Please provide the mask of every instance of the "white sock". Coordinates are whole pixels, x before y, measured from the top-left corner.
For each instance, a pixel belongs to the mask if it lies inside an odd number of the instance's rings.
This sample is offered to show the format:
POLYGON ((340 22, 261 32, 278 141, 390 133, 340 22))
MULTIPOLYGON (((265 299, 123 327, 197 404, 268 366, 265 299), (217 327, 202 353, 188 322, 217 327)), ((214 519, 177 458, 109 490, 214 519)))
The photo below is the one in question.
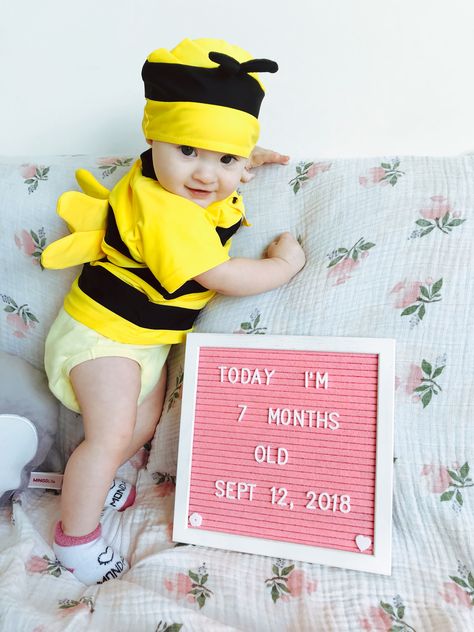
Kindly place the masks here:
POLYGON ((61 523, 57 522, 55 530, 53 549, 60 563, 73 573, 78 580, 87 585, 100 584, 111 579, 120 578, 130 567, 122 556, 116 552, 109 546, 101 535, 101 524, 92 532, 84 536, 69 536, 63 532, 61 523))
POLYGON ((118 479, 114 479, 105 500, 104 507, 112 507, 119 511, 123 511, 134 503, 136 495, 136 490, 135 486, 125 481, 118 479))

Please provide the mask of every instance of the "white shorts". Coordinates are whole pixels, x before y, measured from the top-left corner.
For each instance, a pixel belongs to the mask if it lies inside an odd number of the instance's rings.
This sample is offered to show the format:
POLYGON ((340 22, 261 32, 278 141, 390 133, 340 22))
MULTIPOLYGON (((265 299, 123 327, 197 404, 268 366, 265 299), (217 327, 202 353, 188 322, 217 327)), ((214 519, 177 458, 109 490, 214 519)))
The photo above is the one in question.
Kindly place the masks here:
POLYGON ((69 374, 72 368, 85 361, 103 357, 126 357, 134 360, 141 366, 141 388, 138 403, 140 404, 156 385, 160 378, 171 345, 134 345, 120 343, 105 337, 74 319, 62 308, 52 326, 48 334, 45 345, 45 368, 51 391, 66 407, 76 412, 81 412, 70 381, 69 374))

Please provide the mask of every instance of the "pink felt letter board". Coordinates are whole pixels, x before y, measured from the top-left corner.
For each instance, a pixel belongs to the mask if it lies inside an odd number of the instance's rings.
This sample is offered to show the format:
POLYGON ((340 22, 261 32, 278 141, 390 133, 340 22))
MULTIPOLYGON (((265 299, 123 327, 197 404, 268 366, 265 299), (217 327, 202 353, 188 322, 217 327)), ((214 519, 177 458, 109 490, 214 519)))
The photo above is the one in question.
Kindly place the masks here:
POLYGON ((189 334, 187 338, 180 433, 173 540, 177 541, 386 574, 391 573, 391 522, 392 500, 394 366, 395 343, 392 339, 207 334, 189 334))

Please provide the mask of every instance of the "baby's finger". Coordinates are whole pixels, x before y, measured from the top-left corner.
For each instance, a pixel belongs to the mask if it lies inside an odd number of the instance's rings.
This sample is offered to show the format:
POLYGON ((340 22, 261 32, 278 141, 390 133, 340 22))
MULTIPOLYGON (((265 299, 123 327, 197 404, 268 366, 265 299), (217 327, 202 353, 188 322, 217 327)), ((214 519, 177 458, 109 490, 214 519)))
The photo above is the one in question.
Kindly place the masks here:
POLYGON ((241 177, 241 181, 242 183, 246 183, 250 181, 254 178, 256 174, 251 173, 246 169, 245 169, 242 174, 241 177))

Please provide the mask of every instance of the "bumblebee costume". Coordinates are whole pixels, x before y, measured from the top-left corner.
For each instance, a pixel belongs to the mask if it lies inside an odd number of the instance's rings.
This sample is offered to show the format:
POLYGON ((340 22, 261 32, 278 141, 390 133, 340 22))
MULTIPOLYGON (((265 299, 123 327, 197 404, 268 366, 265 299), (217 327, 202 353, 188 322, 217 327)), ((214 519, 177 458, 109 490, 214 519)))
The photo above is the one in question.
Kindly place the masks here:
MULTIPOLYGON (((230 238, 246 220, 242 198, 236 193, 205 208, 165 190, 158 181, 154 172, 151 151, 147 150, 110 192, 82 169, 75 175, 84 192, 67 192, 59 199, 57 212, 66 222, 72 234, 49 245, 41 255, 44 268, 62 268, 84 263, 83 269, 64 300, 64 310, 77 322, 118 343, 129 345, 167 345, 183 341, 200 311, 215 293, 198 284, 193 278, 229 259, 230 238)), ((145 138, 248 157, 257 141, 259 132, 258 114, 265 90, 256 72, 277 72, 277 63, 264 59, 252 59, 248 53, 221 40, 183 40, 174 50, 159 49, 150 54, 142 69, 146 101, 142 126, 145 138)))
MULTIPOLYGON (((108 200, 92 198, 77 192, 66 193, 59 199, 58 212, 75 232, 51 245, 43 252, 42 263, 47 268, 60 268, 85 263, 84 267, 64 300, 64 308, 70 316, 103 335, 124 344, 170 344, 180 342, 191 328, 199 312, 215 294, 191 279, 229 259, 230 238, 245 220, 242 199, 237 193, 204 209, 193 202, 164 190, 156 179, 153 169, 151 153, 148 149, 112 191, 108 200)), ((89 187, 94 186, 91 175, 87 174, 89 187)))

